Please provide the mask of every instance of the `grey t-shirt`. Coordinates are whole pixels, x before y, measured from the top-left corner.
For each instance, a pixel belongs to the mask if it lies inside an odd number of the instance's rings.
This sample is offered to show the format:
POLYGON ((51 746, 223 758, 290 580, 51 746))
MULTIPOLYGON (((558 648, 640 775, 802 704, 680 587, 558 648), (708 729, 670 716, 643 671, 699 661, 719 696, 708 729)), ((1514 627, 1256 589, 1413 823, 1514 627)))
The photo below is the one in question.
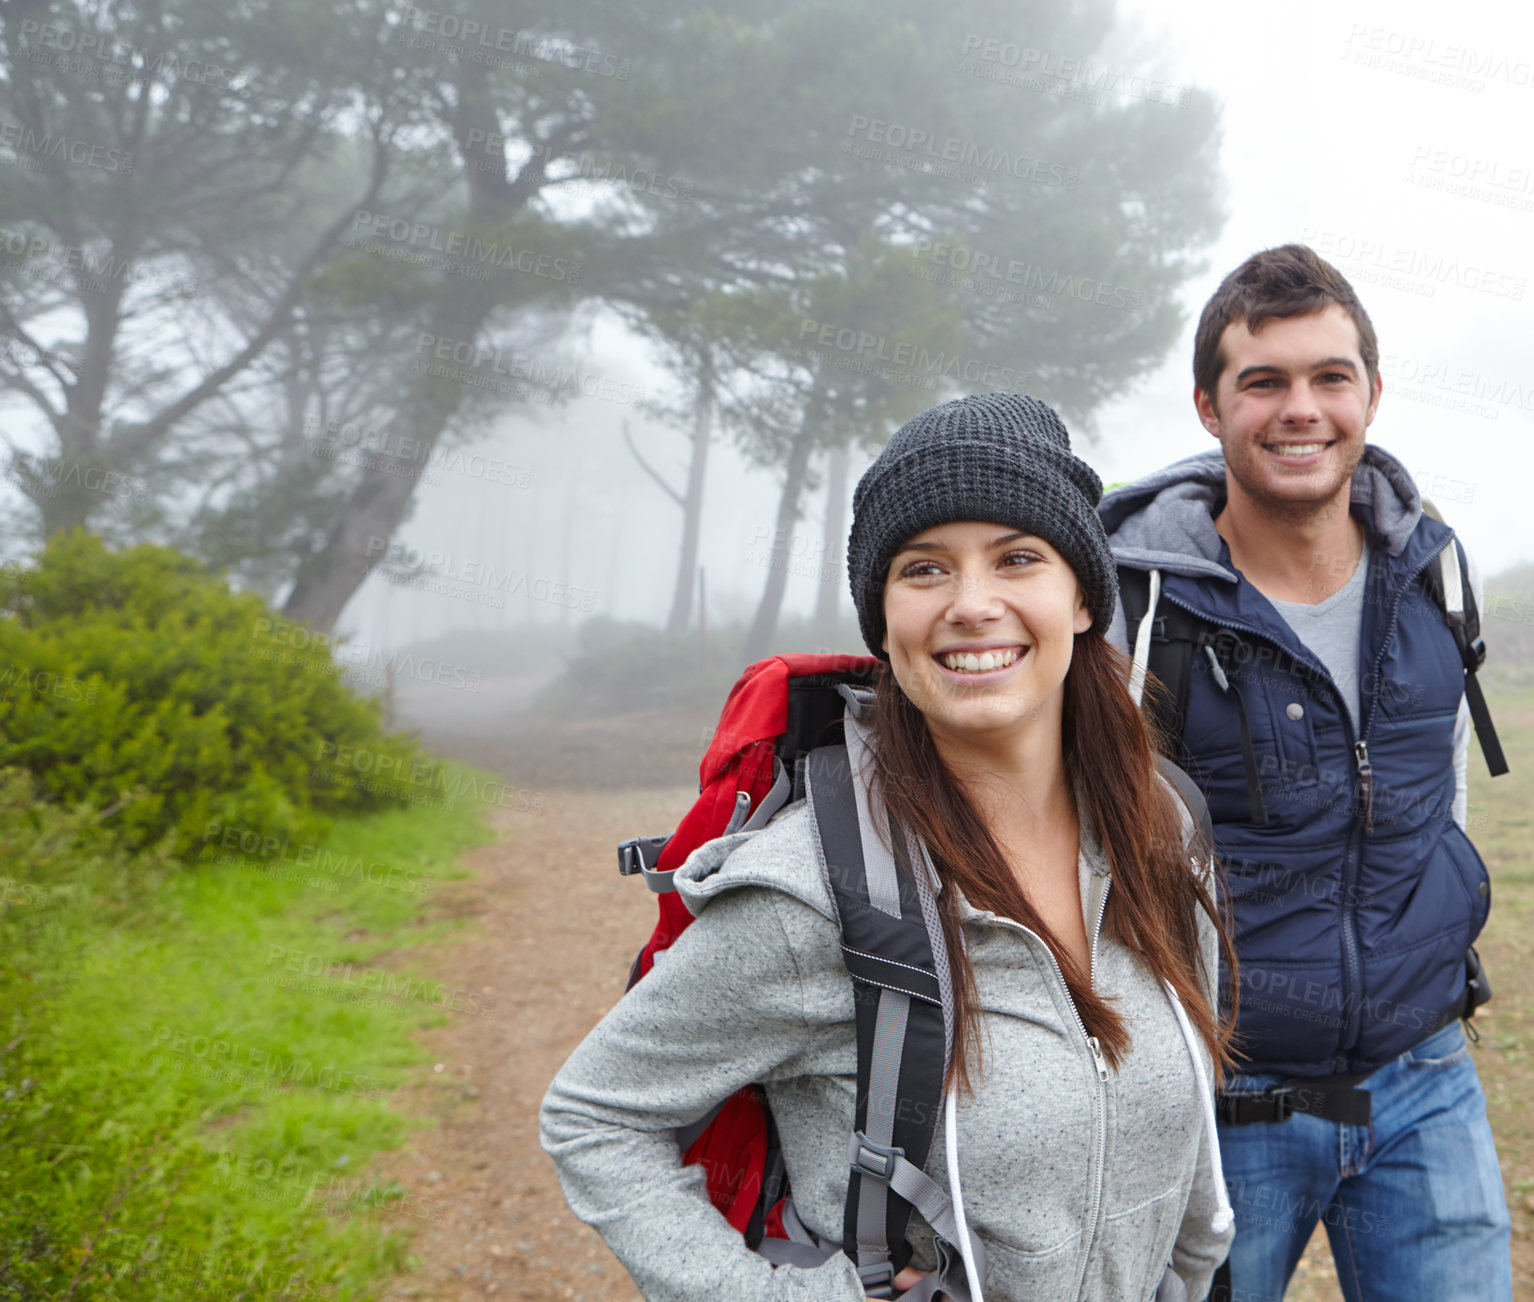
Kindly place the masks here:
POLYGON ((1268 599, 1302 644, 1322 662, 1339 688, 1349 711, 1356 734, 1360 723, 1359 657, 1364 594, 1369 558, 1368 542, 1365 538, 1362 554, 1353 573, 1341 589, 1317 604, 1268 599))

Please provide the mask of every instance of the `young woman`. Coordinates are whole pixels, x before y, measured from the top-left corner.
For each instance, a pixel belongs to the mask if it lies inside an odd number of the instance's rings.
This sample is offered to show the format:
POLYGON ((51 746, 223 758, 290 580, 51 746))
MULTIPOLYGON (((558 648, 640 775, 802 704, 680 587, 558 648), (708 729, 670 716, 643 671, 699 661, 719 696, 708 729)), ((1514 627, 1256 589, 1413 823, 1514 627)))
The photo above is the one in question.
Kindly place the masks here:
MULTIPOLYGON (((991 1302, 1069 1302, 1204 1296, 1232 1237, 1213 1135, 1213 1071, 1228 1060, 1213 987, 1222 943, 1208 875, 1185 852, 1186 811, 1156 770, 1149 736, 1125 687, 1125 660, 1103 640, 1115 606, 1116 570, 1094 508, 1103 490, 1052 409, 1022 395, 986 395, 949 402, 899 430, 858 486, 847 558, 863 639, 885 663, 860 725, 872 760, 870 790, 930 863, 952 980, 952 1044, 944 1119, 925 1171, 953 1200, 972 1299, 982 1297, 974 1241, 983 1249, 983 1297, 991 1302)), ((841 1240, 856 1083, 853 993, 809 812, 801 801, 760 830, 703 845, 675 876, 695 922, 587 1038, 556 1077, 542 1106, 542 1134, 573 1210, 601 1232, 649 1302, 861 1302, 866 1292, 849 1257, 836 1251, 819 1267, 773 1266, 749 1249, 709 1202, 700 1170, 680 1166, 672 1128, 686 1126, 746 1082, 765 1082, 801 1224, 821 1243, 841 1240)), ((932 1233, 912 1217, 913 1260, 893 1282, 898 1293, 940 1264, 932 1233)))

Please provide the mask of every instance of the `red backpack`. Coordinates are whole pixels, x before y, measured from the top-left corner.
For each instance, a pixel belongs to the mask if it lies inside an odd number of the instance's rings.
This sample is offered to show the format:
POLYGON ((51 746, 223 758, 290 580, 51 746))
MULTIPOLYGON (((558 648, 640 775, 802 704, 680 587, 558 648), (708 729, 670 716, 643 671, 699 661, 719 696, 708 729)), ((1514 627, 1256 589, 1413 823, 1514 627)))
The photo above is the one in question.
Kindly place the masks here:
MULTIPOLYGON (((659 919, 653 934, 634 961, 627 986, 631 987, 652 969, 655 960, 694 919, 672 888, 672 874, 696 848, 717 837, 758 827, 804 789, 803 760, 814 746, 841 741, 840 721, 848 706, 837 690, 842 684, 870 686, 876 660, 869 656, 788 654, 750 664, 732 688, 700 767, 700 796, 669 837, 634 838, 619 845, 620 873, 642 876, 659 897, 659 919)), ((763 1237, 787 1238, 781 1222, 782 1180, 769 1181, 770 1152, 776 1148, 776 1137, 761 1089, 754 1085, 741 1089, 712 1114, 680 1136, 683 1164, 703 1163, 712 1203, 754 1248, 763 1237)))

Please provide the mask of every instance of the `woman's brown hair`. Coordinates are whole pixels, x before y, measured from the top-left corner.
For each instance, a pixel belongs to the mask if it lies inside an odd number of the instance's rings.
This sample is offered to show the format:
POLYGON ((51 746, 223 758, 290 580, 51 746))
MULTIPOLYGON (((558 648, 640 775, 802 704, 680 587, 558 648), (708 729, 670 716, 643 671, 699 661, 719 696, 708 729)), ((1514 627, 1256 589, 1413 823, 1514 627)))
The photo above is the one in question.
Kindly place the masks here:
MULTIPOLYGON (((1096 632, 1077 635, 1064 687, 1062 746, 1067 779, 1085 821, 1096 835, 1112 875, 1101 928, 1137 955, 1157 978, 1170 982, 1221 1073, 1231 1066, 1231 1021, 1223 1023, 1204 996, 1196 911, 1202 909, 1216 924, 1233 1000, 1237 987, 1235 957, 1226 928, 1209 890, 1188 861, 1178 797, 1158 778, 1151 731, 1126 690, 1128 660, 1096 632)), ((939 754, 922 714, 903 693, 887 664, 879 666, 873 718, 875 781, 894 819, 922 840, 945 887, 956 885, 970 904, 1011 919, 1032 930, 1052 951, 1089 1036, 1095 1036, 1107 1061, 1116 1067, 1130 1043, 1123 1017, 1091 988, 1090 979, 1039 916, 964 787, 939 754)), ((948 1084, 969 1089, 969 1054, 981 1054, 980 1020, 972 972, 962 939, 958 893, 946 888, 939 897, 945 944, 954 974, 954 1048, 948 1084)))

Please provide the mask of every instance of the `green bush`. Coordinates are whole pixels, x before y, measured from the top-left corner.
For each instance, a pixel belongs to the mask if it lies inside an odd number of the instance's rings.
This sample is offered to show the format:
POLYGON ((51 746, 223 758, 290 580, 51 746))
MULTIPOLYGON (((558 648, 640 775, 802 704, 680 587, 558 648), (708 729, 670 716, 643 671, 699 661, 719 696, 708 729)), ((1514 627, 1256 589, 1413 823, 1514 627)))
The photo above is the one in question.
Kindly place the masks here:
POLYGON ((328 649, 291 635, 307 631, 275 618, 258 595, 232 593, 222 577, 170 549, 144 545, 113 553, 96 537, 79 531, 52 539, 36 564, 0 566, 0 764, 27 768, 48 800, 98 806, 122 845, 132 850, 164 842, 177 854, 190 854, 230 829, 270 845, 323 833, 325 814, 374 808, 423 797, 440 772, 409 740, 385 734, 379 704, 349 691, 328 649))

